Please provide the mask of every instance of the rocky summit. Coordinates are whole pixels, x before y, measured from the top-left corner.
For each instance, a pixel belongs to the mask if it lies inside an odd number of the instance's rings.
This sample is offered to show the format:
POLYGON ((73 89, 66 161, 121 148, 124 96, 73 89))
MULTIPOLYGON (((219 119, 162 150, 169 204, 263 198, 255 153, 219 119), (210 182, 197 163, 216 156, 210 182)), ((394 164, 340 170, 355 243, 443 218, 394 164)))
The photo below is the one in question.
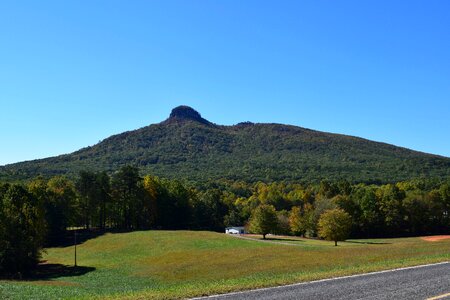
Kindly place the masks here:
POLYGON ((205 124, 211 124, 210 122, 200 116, 202 115, 194 109, 188 106, 182 105, 177 107, 172 110, 169 117, 166 121, 167 122, 175 122, 190 121, 194 121, 199 122, 205 124))

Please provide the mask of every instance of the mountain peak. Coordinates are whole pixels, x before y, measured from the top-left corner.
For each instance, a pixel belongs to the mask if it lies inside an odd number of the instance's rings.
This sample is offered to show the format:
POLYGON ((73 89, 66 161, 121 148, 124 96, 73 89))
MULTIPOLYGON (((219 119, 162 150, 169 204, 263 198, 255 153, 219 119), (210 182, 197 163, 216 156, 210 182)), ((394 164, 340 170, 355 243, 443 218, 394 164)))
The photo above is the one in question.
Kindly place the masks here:
POLYGON ((289 125, 259 123, 255 125, 246 122, 231 126, 216 125, 202 118, 198 112, 188 106, 180 106, 173 109, 169 117, 162 122, 112 136, 93 146, 84 148, 74 153, 41 160, 18 163, 0 167, 0 181, 11 181, 28 180, 41 174, 45 177, 63 174, 73 178, 82 169, 113 172, 123 165, 137 165, 145 172, 152 172, 153 175, 202 183, 231 181, 264 182, 284 181, 296 183, 301 182, 318 182, 324 179, 336 182, 345 179, 352 182, 379 183, 388 183, 416 178, 431 177, 444 179, 450 176, 450 158, 436 156, 350 136, 321 132, 289 125))
POLYGON ((167 122, 176 122, 187 121, 189 120, 199 122, 205 124, 211 124, 210 122, 205 119, 201 117, 200 113, 198 112, 194 109, 188 106, 183 105, 173 108, 169 117, 166 121, 167 122))

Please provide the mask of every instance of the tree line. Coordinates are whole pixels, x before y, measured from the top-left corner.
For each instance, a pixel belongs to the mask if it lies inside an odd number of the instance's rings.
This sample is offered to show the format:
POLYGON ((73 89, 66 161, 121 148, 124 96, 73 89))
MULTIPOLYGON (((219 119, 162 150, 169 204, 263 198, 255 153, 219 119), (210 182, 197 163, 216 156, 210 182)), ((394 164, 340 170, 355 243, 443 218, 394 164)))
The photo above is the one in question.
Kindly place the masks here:
POLYGON ((301 184, 277 182, 271 183, 249 183, 238 181, 216 181, 195 185, 148 175, 142 177, 137 167, 125 166, 111 175, 104 172, 81 171, 74 181, 61 175, 47 179, 39 177, 25 184, 0 183, 0 273, 15 273, 27 270, 38 262, 41 246, 57 244, 65 236, 68 228, 138 230, 149 229, 182 229, 223 231, 225 226, 247 225, 252 232, 308 236, 331 236, 324 233, 326 229, 332 227, 322 216, 326 214, 342 223, 348 223, 348 234, 352 237, 390 237, 448 233, 450 226, 450 180, 414 180, 382 185, 351 184, 346 181, 329 182, 324 180, 319 184, 301 184), (262 208, 270 210, 269 225, 263 230, 254 224, 262 208))

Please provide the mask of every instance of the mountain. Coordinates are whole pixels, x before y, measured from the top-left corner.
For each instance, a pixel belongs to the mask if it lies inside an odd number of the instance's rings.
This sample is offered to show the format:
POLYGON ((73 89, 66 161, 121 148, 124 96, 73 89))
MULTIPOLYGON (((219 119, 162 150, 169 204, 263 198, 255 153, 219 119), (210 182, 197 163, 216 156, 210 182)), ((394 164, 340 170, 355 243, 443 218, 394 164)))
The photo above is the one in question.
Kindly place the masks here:
POLYGON ((73 153, 49 158, 17 163, 0 167, 0 180, 20 180, 32 178, 40 174, 47 176, 62 174, 74 176, 81 170, 105 171, 112 172, 127 164, 135 165, 141 168, 143 173, 149 173, 165 177, 201 181, 220 179, 240 180, 252 182, 259 181, 310 181, 346 179, 353 182, 389 182, 421 177, 450 177, 450 158, 415 151, 387 144, 350 136, 316 131, 294 126, 278 124, 262 124, 246 122, 231 126, 221 126, 202 118, 198 112, 188 106, 181 106, 172 110, 169 118, 163 122, 112 136, 91 147, 84 148, 73 153))

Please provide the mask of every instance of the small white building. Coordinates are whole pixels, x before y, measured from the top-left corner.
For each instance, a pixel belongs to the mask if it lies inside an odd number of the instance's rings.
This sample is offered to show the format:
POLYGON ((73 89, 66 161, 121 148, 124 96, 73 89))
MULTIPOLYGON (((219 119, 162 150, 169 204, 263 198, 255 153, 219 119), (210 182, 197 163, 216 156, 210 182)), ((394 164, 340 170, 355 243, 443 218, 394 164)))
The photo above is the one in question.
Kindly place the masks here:
POLYGON ((225 229, 225 233, 228 234, 245 234, 246 232, 244 227, 242 226, 236 226, 234 227, 226 227, 225 229))

